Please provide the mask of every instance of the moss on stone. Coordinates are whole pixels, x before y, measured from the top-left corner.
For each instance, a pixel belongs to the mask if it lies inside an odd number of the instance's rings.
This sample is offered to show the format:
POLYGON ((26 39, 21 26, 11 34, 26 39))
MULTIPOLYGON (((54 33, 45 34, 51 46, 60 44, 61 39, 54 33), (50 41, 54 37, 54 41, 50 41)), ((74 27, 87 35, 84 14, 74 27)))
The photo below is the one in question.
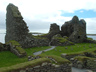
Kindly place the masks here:
POLYGON ((17 41, 13 40, 10 41, 5 44, 10 44, 10 42, 12 46, 16 48, 17 51, 21 54, 25 54, 26 53, 24 49, 22 48, 21 47, 21 46, 17 41))
POLYGON ((67 42, 71 44, 75 44, 67 39, 69 38, 67 37, 62 38, 64 37, 55 37, 53 38, 59 40, 60 43, 64 43, 67 42))
POLYGON ((59 56, 53 55, 47 55, 39 54, 41 55, 37 55, 41 57, 46 57, 55 59, 57 62, 56 64, 67 64, 68 62, 68 64, 72 63, 68 60, 59 56))
POLYGON ((72 63, 70 61, 64 58, 58 56, 52 55, 47 57, 50 57, 56 60, 57 62, 57 64, 63 64, 72 63))
POLYGON ((77 56, 73 59, 75 59, 82 62, 86 61, 88 59, 92 59, 92 58, 84 56, 77 56))
POLYGON ((11 43, 13 45, 20 46, 20 45, 17 41, 13 40, 10 41, 5 44, 10 44, 11 43))
POLYGON ((57 38, 59 39, 61 43, 62 43, 69 41, 65 38, 57 38))
POLYGON ((20 47, 16 47, 16 50, 21 54, 22 54, 26 53, 24 49, 20 47))
POLYGON ((93 38, 91 38, 87 37, 87 40, 93 40, 93 38))

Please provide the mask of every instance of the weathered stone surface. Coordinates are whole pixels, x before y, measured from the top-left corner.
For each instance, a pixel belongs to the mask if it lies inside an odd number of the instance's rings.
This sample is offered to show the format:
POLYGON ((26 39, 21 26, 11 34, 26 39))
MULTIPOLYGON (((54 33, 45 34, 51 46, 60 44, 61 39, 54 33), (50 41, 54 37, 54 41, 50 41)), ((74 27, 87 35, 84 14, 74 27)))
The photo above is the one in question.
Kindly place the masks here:
POLYGON ((80 22, 77 16, 74 16, 71 21, 64 22, 66 23, 62 25, 61 30, 61 35, 64 36, 68 36, 70 41, 77 43, 82 42, 85 40, 86 40, 86 24, 85 20, 81 19, 80 22))
POLYGON ((71 61, 73 65, 73 67, 79 68, 83 68, 90 69, 94 71, 96 71, 96 58, 92 58, 84 56, 78 56, 73 58, 75 59, 73 60, 71 60, 71 61))
POLYGON ((23 57, 27 55, 27 53, 25 51, 17 41, 10 41, 6 43, 6 44, 10 46, 10 51, 19 57, 23 57))
POLYGON ((54 24, 51 24, 49 32, 47 36, 50 41, 51 39, 54 35, 61 33, 60 32, 60 31, 59 27, 56 23, 52 23, 54 24))
POLYGON ((14 40, 20 43, 23 48, 30 48, 36 46, 44 46, 49 45, 48 40, 44 39, 37 39, 32 37, 32 34, 30 34, 27 26, 24 20, 23 21, 23 16, 22 18, 20 11, 19 13, 18 7, 12 4, 9 4, 7 7, 6 22, 6 31, 5 42, 7 42, 11 40, 14 40))
POLYGON ((22 43, 25 42, 29 35, 28 33, 29 31, 27 26, 23 19, 23 16, 22 18, 20 11, 19 13, 18 7, 14 6, 16 5, 11 4, 10 3, 7 7, 6 21, 6 31, 5 42, 7 42, 11 40, 15 40, 19 42, 20 44, 24 44, 22 43))
POLYGON ((46 63, 42 63, 42 65, 36 65, 38 66, 28 68, 28 67, 22 70, 23 69, 20 69, 17 71, 14 70, 10 72, 71 72, 71 66, 69 64, 65 64, 59 65, 47 63, 45 62, 46 63))
POLYGON ((63 37, 59 34, 57 34, 53 36, 51 40, 50 45, 55 46, 64 46, 68 45, 72 45, 75 44, 68 40, 68 37, 63 37))
POLYGON ((2 43, 0 43, 0 51, 9 51, 10 50, 10 46, 2 43))

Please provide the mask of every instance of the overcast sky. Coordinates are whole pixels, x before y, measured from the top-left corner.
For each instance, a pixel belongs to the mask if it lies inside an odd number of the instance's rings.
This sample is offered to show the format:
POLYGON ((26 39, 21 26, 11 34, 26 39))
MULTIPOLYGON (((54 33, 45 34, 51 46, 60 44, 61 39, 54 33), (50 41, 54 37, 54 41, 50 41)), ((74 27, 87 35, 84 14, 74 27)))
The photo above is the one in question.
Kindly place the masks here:
POLYGON ((5 22, 6 18, 6 8, 9 3, 12 3, 18 7, 20 12, 21 12, 22 15, 29 28, 30 32, 39 32, 46 33, 50 30, 49 29, 51 23, 56 23, 61 26, 66 22, 64 21, 68 21, 71 20, 74 15, 76 15, 80 18, 78 19, 85 19, 85 20, 87 24, 87 33, 96 34, 96 0, 0 0, 0 33, 5 33, 6 31, 6 23, 5 25, 6 21, 5 22))

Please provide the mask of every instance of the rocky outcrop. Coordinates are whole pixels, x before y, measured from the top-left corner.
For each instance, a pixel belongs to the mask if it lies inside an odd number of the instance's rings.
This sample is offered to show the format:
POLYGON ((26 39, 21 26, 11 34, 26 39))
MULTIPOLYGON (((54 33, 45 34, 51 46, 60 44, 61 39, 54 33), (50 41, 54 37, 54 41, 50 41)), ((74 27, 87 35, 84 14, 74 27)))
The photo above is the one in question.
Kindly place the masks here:
POLYGON ((29 33, 29 29, 28 29, 27 25, 23 19, 23 16, 22 18, 20 11, 19 13, 18 7, 12 4, 9 4, 7 7, 6 22, 6 31, 5 42, 7 42, 11 40, 14 40, 20 43, 23 48, 30 48, 36 46, 45 46, 49 44, 48 41, 49 40, 43 39, 39 39, 33 38, 32 34, 29 33))
POLYGON ((83 19, 79 21, 78 17, 76 16, 74 16, 71 21, 68 21, 63 24, 61 28, 61 34, 62 36, 66 36, 69 37, 69 40, 76 43, 83 42, 85 39, 86 41, 86 23, 84 19, 83 21, 83 19))
POLYGON ((51 24, 49 32, 47 36, 48 39, 51 40, 53 36, 60 33, 60 31, 59 27, 56 23, 52 23, 54 24, 51 24))

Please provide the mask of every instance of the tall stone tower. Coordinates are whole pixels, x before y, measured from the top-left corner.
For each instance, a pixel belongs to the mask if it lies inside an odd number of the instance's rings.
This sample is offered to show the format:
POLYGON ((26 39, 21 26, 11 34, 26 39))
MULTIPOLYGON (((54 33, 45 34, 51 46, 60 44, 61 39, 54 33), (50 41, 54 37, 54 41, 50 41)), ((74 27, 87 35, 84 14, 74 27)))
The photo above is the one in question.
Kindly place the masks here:
POLYGON ((22 15, 21 14, 18 9, 19 8, 12 4, 9 4, 7 7, 6 22, 6 31, 5 42, 7 42, 11 40, 14 40, 20 43, 23 48, 28 48, 36 46, 43 46, 48 45, 48 41, 44 39, 36 39, 32 37, 32 34, 30 34, 27 26, 24 20, 23 19, 22 15))
POLYGON ((23 16, 22 18, 20 11, 19 13, 18 7, 17 7, 14 5, 10 3, 7 7, 6 21, 6 31, 5 42, 7 42, 11 40, 15 40, 22 44, 22 40, 23 42, 29 35, 28 31, 29 33, 29 31, 27 26, 24 20, 23 21, 23 16))

